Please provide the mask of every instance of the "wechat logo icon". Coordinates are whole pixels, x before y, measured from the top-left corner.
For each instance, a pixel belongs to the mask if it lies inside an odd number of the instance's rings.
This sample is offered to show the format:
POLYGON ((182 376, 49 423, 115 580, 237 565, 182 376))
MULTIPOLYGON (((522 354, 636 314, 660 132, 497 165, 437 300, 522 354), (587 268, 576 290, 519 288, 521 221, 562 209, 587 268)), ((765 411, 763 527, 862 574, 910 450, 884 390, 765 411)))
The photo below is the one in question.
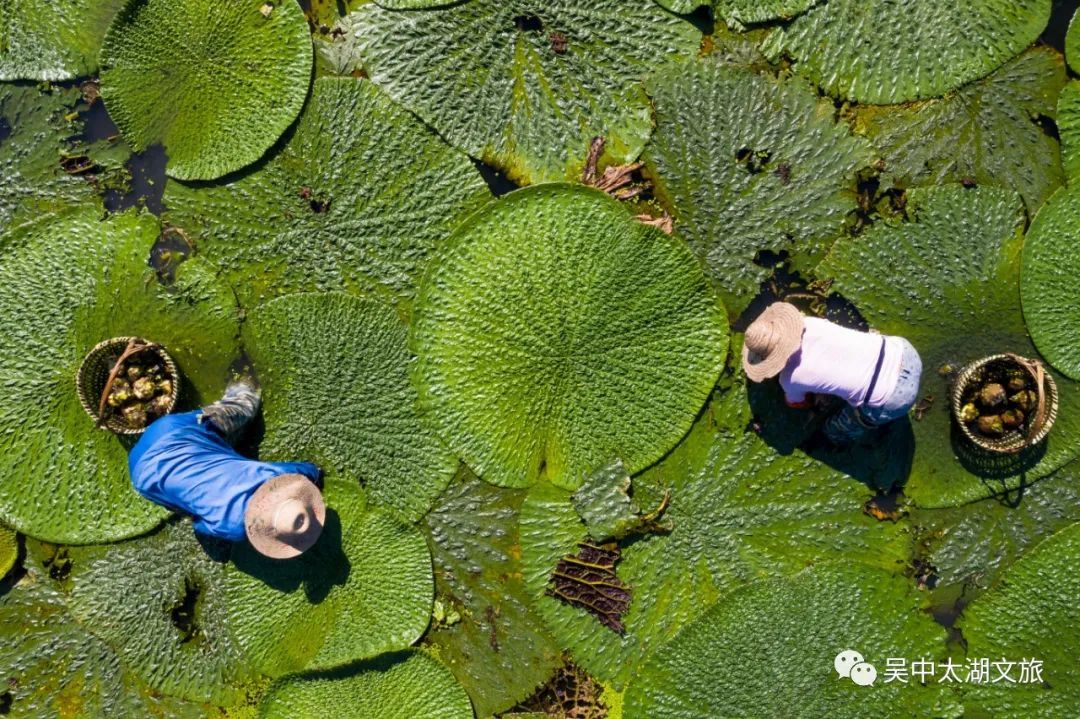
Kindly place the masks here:
POLYGON ((862 686, 870 686, 876 681, 877 675, 876 667, 865 661, 864 657, 858 652, 853 650, 845 650, 836 655, 834 662, 834 668, 840 678, 848 678, 856 684, 862 686))

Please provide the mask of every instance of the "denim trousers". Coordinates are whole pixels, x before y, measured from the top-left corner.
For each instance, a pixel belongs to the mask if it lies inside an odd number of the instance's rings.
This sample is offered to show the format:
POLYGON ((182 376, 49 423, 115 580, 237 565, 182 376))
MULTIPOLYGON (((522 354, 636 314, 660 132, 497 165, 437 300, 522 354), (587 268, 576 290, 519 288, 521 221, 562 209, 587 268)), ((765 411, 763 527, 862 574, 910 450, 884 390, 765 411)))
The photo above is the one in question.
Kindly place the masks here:
POLYGON ((900 371, 894 388, 882 405, 877 407, 866 406, 856 407, 848 405, 829 417, 825 423, 823 431, 827 439, 834 444, 844 446, 856 443, 864 439, 879 427, 905 416, 917 401, 922 369, 921 359, 916 349, 906 339, 902 339, 903 345, 900 371))

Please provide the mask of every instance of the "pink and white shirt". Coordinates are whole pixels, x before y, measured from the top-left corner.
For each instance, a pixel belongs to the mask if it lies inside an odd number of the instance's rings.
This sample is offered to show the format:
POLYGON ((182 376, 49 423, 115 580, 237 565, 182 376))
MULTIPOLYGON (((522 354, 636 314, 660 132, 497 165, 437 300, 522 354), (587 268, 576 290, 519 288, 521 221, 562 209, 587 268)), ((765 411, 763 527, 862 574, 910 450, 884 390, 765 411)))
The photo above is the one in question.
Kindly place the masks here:
POLYGON ((864 405, 877 407, 883 405, 892 393, 900 373, 903 348, 899 337, 886 336, 849 329, 820 318, 806 317, 801 347, 789 360, 779 376, 779 381, 789 405, 798 405, 806 401, 808 393, 826 394, 840 397, 853 406, 861 406, 873 376, 883 340, 885 343, 885 352, 880 372, 872 395, 864 405))

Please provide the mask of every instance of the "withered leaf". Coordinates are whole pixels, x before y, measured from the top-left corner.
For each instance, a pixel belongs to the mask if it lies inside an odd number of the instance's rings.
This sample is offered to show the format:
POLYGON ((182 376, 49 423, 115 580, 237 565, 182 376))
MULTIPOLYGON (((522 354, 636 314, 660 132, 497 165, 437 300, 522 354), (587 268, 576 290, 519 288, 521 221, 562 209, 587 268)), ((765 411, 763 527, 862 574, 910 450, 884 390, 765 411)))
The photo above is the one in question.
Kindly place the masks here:
POLYGON ((611 543, 598 546, 584 541, 578 543, 579 549, 578 555, 567 555, 560 560, 551 576, 546 594, 594 615, 604 626, 619 634, 625 633, 622 617, 627 613, 631 599, 631 588, 616 575, 615 565, 621 557, 618 544, 611 543))

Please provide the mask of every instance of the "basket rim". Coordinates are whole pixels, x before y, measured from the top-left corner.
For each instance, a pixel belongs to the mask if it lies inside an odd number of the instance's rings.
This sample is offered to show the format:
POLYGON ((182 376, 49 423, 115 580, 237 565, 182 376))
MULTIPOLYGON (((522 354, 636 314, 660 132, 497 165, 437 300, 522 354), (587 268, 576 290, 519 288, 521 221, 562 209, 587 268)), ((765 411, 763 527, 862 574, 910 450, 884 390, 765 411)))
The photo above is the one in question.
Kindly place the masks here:
POLYGON ((953 384, 951 400, 951 412, 952 418, 967 440, 979 448, 997 454, 1015 454, 1039 444, 1045 440, 1056 421, 1059 399, 1057 384, 1049 370, 1044 372, 1047 400, 1046 417, 1042 426, 1033 437, 1023 437, 1019 443, 1014 439, 1007 443, 997 440, 976 435, 967 424, 960 420, 964 392, 974 373, 986 365, 1003 360, 1016 363, 1017 358, 1047 366, 1040 358, 1033 359, 1014 353, 998 353, 972 361, 962 368, 953 384))
POLYGON ((117 336, 100 341, 85 354, 76 372, 76 391, 80 404, 93 422, 102 430, 122 435, 139 435, 145 431, 147 427, 139 428, 131 427, 113 417, 101 424, 96 405, 87 401, 84 374, 91 359, 107 350, 126 345, 134 339, 152 346, 150 349, 160 357, 172 381, 172 389, 169 395, 169 413, 174 409, 179 397, 179 371, 172 357, 162 345, 139 336, 131 336, 117 336))

